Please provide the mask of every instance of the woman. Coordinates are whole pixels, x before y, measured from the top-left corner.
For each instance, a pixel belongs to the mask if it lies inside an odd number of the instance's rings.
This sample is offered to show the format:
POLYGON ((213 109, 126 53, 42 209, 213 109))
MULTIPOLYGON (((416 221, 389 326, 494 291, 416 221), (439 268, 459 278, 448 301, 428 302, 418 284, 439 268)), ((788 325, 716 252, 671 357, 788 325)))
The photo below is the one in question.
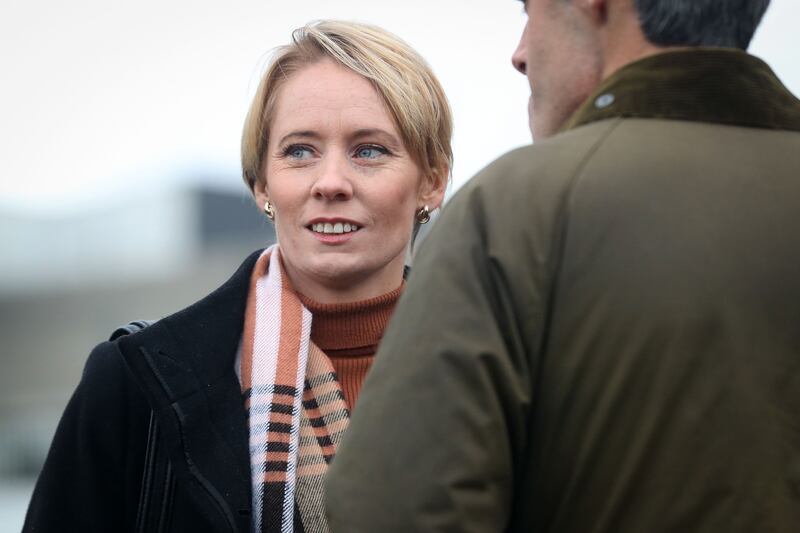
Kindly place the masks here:
POLYGON ((25 531, 327 531, 322 504, 322 481, 329 461, 334 455, 392 309, 403 288, 404 259, 415 224, 425 223, 442 201, 451 163, 451 114, 440 85, 422 58, 396 37, 378 28, 353 23, 319 22, 296 31, 291 44, 279 50, 261 82, 245 123, 242 153, 244 176, 258 203, 275 223, 278 245, 250 256, 228 282, 203 300, 139 332, 98 346, 89 357, 82 379, 63 416, 29 508, 25 531))

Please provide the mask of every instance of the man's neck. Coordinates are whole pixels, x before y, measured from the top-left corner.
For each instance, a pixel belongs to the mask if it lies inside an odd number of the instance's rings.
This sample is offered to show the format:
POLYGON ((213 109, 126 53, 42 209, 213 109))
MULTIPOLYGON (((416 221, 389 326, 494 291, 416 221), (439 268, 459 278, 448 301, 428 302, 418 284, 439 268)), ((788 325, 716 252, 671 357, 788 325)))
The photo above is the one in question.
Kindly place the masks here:
POLYGON ((603 81, 625 66, 640 59, 670 50, 675 48, 658 46, 647 40, 641 29, 638 18, 638 12, 632 3, 617 3, 614 10, 609 10, 605 26, 600 37, 603 59, 603 81))
POLYGON ((680 49, 682 47, 661 47, 645 42, 638 46, 625 48, 619 51, 621 53, 611 53, 607 55, 604 65, 603 76, 603 80, 607 79, 619 70, 627 65, 644 58, 666 52, 680 49))

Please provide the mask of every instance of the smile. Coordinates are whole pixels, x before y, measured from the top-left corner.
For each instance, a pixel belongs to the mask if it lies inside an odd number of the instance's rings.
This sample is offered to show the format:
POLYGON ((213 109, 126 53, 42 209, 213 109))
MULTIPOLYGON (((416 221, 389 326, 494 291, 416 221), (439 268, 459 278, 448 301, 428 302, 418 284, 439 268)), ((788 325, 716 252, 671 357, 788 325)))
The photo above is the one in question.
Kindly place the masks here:
POLYGON ((310 228, 314 233, 331 234, 340 234, 354 232, 360 230, 359 226, 353 224, 336 222, 338 223, 316 223, 311 225, 310 228))

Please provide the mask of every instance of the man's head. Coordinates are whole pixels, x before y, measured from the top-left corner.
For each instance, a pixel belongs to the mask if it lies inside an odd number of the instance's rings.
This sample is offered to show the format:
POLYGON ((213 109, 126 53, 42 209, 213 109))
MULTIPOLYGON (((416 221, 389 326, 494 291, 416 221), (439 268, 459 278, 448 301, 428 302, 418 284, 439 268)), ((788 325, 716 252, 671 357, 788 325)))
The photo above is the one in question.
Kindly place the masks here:
POLYGON ((512 57, 514 67, 527 76, 531 89, 529 108, 531 129, 534 139, 542 139, 554 135, 568 119, 605 78, 632 61, 675 47, 712 46, 746 49, 768 5, 770 0, 523 0, 528 20, 518 47, 512 57))
POLYGON ((650 42, 662 46, 700 46, 738 48, 746 50, 771 0, 634 0, 643 33, 650 42))

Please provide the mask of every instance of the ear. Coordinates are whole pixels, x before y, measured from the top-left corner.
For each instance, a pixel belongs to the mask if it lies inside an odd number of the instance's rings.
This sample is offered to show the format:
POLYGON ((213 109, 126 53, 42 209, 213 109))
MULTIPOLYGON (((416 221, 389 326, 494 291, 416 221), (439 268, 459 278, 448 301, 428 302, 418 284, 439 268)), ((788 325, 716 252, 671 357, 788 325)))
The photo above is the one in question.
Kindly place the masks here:
MULTIPOLYGON (((578 3, 579 8, 597 25, 603 25, 607 22, 609 4, 619 0, 579 0, 578 3)), ((623 0, 629 2, 632 0, 623 0)))
POLYGON ((263 177, 256 180, 253 189, 253 193, 256 203, 260 210, 263 210, 266 203, 269 199, 269 196, 267 186, 267 180, 263 177))
POLYGON ((450 167, 444 166, 445 167, 433 170, 433 175, 429 177, 423 177, 419 188, 418 199, 418 206, 428 205, 431 212, 442 205, 447 186, 450 167))

